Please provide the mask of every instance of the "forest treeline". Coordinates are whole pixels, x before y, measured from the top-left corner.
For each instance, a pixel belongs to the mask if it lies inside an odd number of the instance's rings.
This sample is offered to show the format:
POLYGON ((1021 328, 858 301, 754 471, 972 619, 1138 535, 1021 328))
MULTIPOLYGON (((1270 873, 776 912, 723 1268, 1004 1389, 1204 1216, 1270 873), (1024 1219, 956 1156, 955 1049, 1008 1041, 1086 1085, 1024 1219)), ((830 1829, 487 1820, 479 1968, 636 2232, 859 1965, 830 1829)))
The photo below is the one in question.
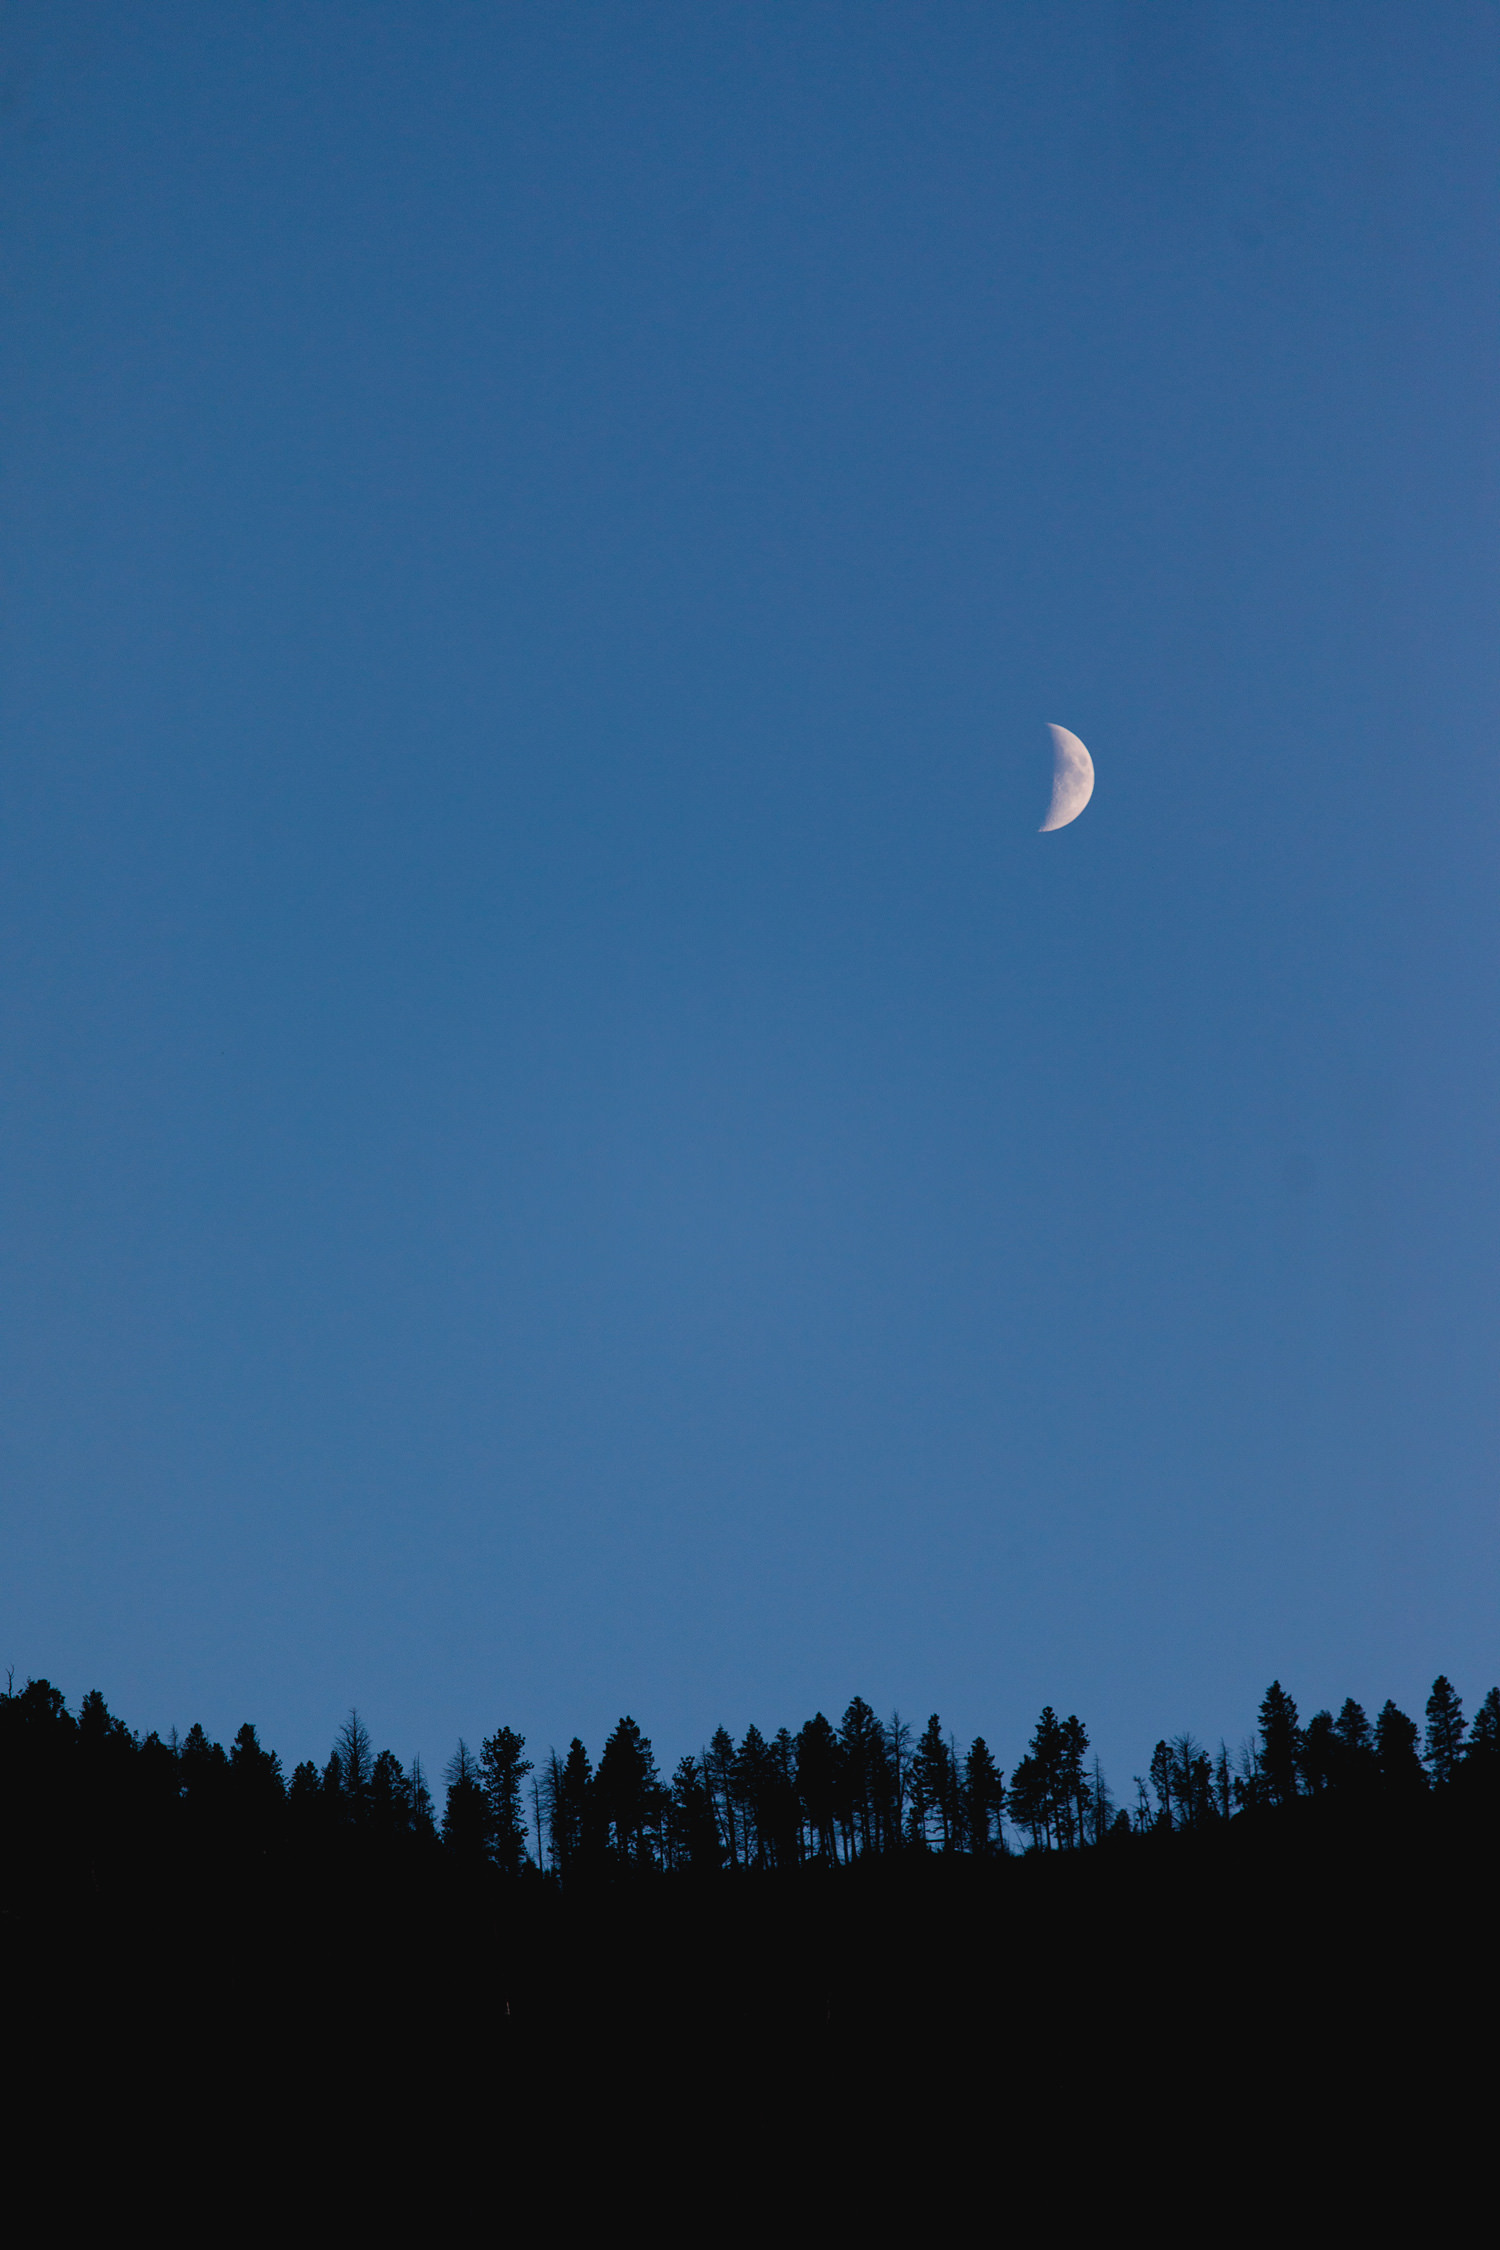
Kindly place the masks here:
POLYGON ((1189 1732, 1159 1741, 1127 1804, 1116 1803, 1081 1720, 1043 1710, 1024 1753, 1007 1775, 981 1737, 963 1751, 934 1714, 920 1731, 854 1697, 836 1725, 822 1714, 768 1737, 753 1725, 737 1743, 725 1728, 663 1779, 649 1740, 631 1717, 621 1718, 595 1762, 580 1739, 533 1762, 522 1734, 502 1724, 474 1750, 461 1740, 443 1775, 440 1807, 420 1763, 375 1750, 358 1712, 351 1712, 323 1765, 299 1763, 289 1775, 247 1722, 226 1749, 195 1724, 185 1736, 134 1733, 93 1691, 71 1712, 60 1689, 40 1679, 0 1695, 0 1799, 9 1811, 5 1865, 12 1883, 38 1868, 98 1872, 200 1843, 252 1865, 321 1856, 569 1888, 613 1875, 684 1871, 700 1876, 951 1857, 989 1862, 1018 1854, 1076 1853, 1136 1838, 1213 1830, 1247 1815, 1316 1800, 1408 1820, 1437 1799, 1500 1812, 1500 1689, 1489 1690, 1470 1723, 1452 1683, 1439 1676, 1426 1702, 1423 1727, 1388 1700, 1372 1721, 1354 1699, 1302 1721, 1291 1695, 1274 1682, 1260 1704, 1255 1731, 1235 1750, 1210 1751, 1189 1732))

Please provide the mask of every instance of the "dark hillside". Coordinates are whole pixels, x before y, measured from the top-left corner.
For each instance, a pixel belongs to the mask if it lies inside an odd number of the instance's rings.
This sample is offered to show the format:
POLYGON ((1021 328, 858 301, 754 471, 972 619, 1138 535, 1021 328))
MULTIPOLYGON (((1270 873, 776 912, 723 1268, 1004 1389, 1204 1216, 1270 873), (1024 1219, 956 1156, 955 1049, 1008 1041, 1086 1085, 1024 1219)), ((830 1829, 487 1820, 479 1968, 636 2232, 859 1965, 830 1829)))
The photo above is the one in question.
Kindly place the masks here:
POLYGON ((1263 2133, 1267 2103, 1282 2113, 1273 2161, 1333 2141, 1372 2162, 1391 2134, 1402 2148, 1435 2102, 1455 2129, 1490 2100, 1489 2030, 1499 1992, 1493 1903, 1500 1866, 1500 1807, 1485 1736, 1434 1774, 1432 1760, 1364 1767, 1315 1788, 1316 1729, 1296 1727, 1280 1790, 1267 1783, 1284 1710, 1268 1697, 1255 1770, 1225 1815, 1112 1819, 1099 1841, 940 1849, 912 1830, 846 1856, 809 1847, 786 1864, 731 1865, 608 1842, 559 1871, 485 1849, 483 1766, 473 1835, 451 1813, 468 1785, 459 1761, 444 1827, 401 1810, 354 1720, 342 1738, 362 1799, 301 1768, 290 1787, 247 1727, 227 1754, 195 1732, 176 1746, 134 1737, 91 1696, 72 1717, 56 1691, 36 1682, 0 1703, 6 1813, 3 1904, 13 2049, 34 2058, 40 2084, 72 2084, 80 2062, 128 2113, 149 2054, 152 2101, 182 2115, 309 2118, 353 2108, 369 2124, 438 2126, 547 2144, 572 2121, 595 2137, 774 2126, 768 2164, 811 2135, 824 2164, 840 2142, 920 2167, 920 2120, 940 2121, 942 2142, 1118 2146, 1167 2128, 1196 2137, 1263 2133))

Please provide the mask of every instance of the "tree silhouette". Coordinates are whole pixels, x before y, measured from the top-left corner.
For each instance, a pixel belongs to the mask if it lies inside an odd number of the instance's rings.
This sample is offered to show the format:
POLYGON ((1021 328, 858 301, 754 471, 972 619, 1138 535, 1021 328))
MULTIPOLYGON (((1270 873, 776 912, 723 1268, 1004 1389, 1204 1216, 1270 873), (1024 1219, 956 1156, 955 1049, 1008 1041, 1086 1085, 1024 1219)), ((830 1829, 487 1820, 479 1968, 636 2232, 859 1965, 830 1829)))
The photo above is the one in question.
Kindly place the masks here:
POLYGON ((1500 1780, 1500 1688, 1492 1687, 1485 1696, 1475 1716, 1464 1757, 1466 1775, 1473 1782, 1492 1784, 1500 1780))
POLYGON ((1375 1779, 1377 1768, 1374 1734, 1363 1708, 1350 1697, 1342 1705, 1332 1727, 1336 1749, 1330 1767, 1330 1776, 1337 1786, 1344 1789, 1369 1785, 1375 1779))
MULTIPOLYGON (((1167 1818, 1165 1825, 1190 1831, 1205 1827, 1215 1814, 1212 1762, 1203 1746, 1189 1733, 1181 1734, 1156 1747, 1164 1775, 1167 1818)), ((1158 1759, 1154 1757, 1152 1772, 1155 1780, 1158 1759)))
POLYGON ((1382 1785, 1388 1793, 1410 1796, 1426 1789, 1427 1777, 1417 1751, 1417 1729, 1414 1721, 1388 1699, 1376 1719, 1374 1748, 1376 1765, 1382 1785))
POLYGON ((300 1816, 308 1814, 314 1806, 321 1808, 322 1798, 322 1780, 316 1765, 309 1760, 300 1762, 294 1769, 288 1788, 288 1803, 300 1816))
POLYGON ((1274 1680, 1259 1708, 1260 1748, 1260 1776, 1266 1797, 1271 1803, 1288 1804, 1297 1795, 1302 1746, 1296 1703, 1274 1680))
POLYGON ((285 1788, 279 1756, 261 1747, 254 1726, 247 1722, 238 1730, 229 1755, 230 1796, 239 1820, 262 1829, 271 1824, 284 1805, 285 1788))
POLYGON ((1060 1840, 1069 1848, 1082 1844, 1089 1832, 1090 1790, 1086 1758, 1089 1740, 1086 1728, 1076 1715, 1070 1715, 1063 1723, 1059 1765, 1057 1822, 1060 1840))
POLYGON ((936 1843, 942 1850, 951 1850, 957 1845, 964 1820, 956 1762, 943 1732, 939 1715, 933 1713, 919 1738, 912 1762, 912 1836, 922 1844, 936 1843))
POLYGON ((375 1833, 388 1838, 406 1834, 411 1826, 411 1793, 407 1775, 391 1750, 382 1750, 372 1761, 367 1797, 367 1817, 375 1833))
POLYGON ((200 1817, 212 1818, 222 1810, 225 1801, 228 1760, 221 1746, 210 1741, 200 1723, 195 1722, 182 1743, 177 1757, 183 1800, 200 1817))
POLYGON ((724 1863, 725 1852, 703 1761, 686 1755, 679 1763, 673 1775, 667 1818, 667 1849, 669 1864, 701 1873, 717 1872, 724 1863))
POLYGON ((1426 1763, 1434 1781, 1445 1786, 1454 1779, 1460 1762, 1465 1726, 1460 1699, 1446 1676, 1440 1674, 1434 1683, 1426 1705, 1426 1763))
POLYGON ((362 1819, 367 1808, 373 1760, 370 1738, 356 1709, 351 1710, 335 1739, 335 1754, 338 1760, 340 1785, 350 1818, 362 1819))
MULTIPOLYGON (((1025 1754, 1013 1770, 1009 1790, 1009 1807, 1012 1820, 1027 1831, 1033 1846, 1072 1848, 1084 1840, 1091 1827, 1090 1781, 1085 1761, 1088 1733, 1075 1714, 1061 1722, 1051 1706, 1044 1708, 1025 1754)), ((1170 1790, 1163 1766, 1160 1787, 1170 1790)), ((1158 1744, 1158 1754, 1165 1759, 1166 1745, 1158 1744)), ((1157 1774, 1158 1758, 1153 1757, 1152 1772, 1157 1774)), ((1169 1795, 1161 1800, 1169 1805, 1169 1795)))
POLYGON ((984 1739, 979 1736, 972 1744, 965 1763, 962 1788, 964 1804, 966 1834, 970 1851, 983 1858, 1004 1850, 1002 1818, 1006 1797, 1003 1778, 984 1739))
POLYGON ((743 1856, 736 1782, 737 1754, 733 1739, 726 1727, 720 1726, 715 1731, 702 1759, 704 1779, 720 1830, 724 1852, 730 1867, 738 1867, 743 1856))
POLYGON ((1317 1797, 1336 1784, 1339 1750, 1333 1715, 1326 1709, 1317 1712, 1310 1718, 1303 1732, 1300 1763, 1302 1777, 1308 1793, 1317 1797))
POLYGON ((1013 1768, 1009 1792, 1009 1808, 1013 1821, 1027 1832, 1034 1849, 1053 1842, 1057 1789, 1061 1758, 1061 1727, 1051 1706, 1046 1707, 1041 1715, 1026 1753, 1013 1768))
POLYGON ((446 1799, 441 1831, 443 1841, 462 1865, 475 1870, 484 1864, 486 1855, 488 1815, 482 1771, 462 1737, 445 1771, 446 1799))
POLYGON ((759 1867, 771 1861, 770 1802, 774 1783, 768 1746, 758 1727, 751 1725, 733 1757, 729 1778, 729 1793, 746 1863, 759 1867))
POLYGON ((816 1856, 831 1864, 838 1855, 838 1817, 840 1790, 840 1751, 836 1731, 821 1711, 803 1725, 795 1739, 795 1783, 800 1809, 816 1856))
POLYGON ((661 1788, 650 1743, 632 1717, 623 1716, 605 1744, 594 1785, 607 1847, 620 1859, 637 1866, 649 1864, 665 1806, 665 1793, 661 1788))
POLYGON ((906 1800, 909 1792, 911 1772, 911 1727, 894 1711, 883 1729, 885 1755, 878 1778, 880 1841, 882 1849, 893 1849, 900 1845, 905 1835, 906 1800))
POLYGON ((878 1849, 882 1840, 881 1807, 888 1793, 886 1782, 887 1750, 884 1730, 872 1707, 857 1695, 848 1705, 838 1731, 840 1799, 849 1855, 867 1855, 878 1849))
POLYGON ((522 1796, 522 1781, 532 1770, 532 1762, 524 1758, 524 1737, 504 1726, 483 1742, 479 1761, 486 1808, 487 1846, 492 1862, 503 1874, 515 1876, 526 1863, 526 1824, 522 1796))
POLYGON ((1222 1738, 1214 1761, 1213 1776, 1213 1791, 1215 1811, 1219 1819, 1226 1820, 1230 1817, 1234 1802, 1233 1776, 1229 1752, 1222 1738))
POLYGON ((589 1861, 594 1837, 594 1795, 592 1767, 583 1742, 575 1736, 563 1761, 551 1752, 542 1779, 542 1801, 548 1829, 548 1852, 554 1868, 560 1875, 589 1861))
POLYGON ((433 1802, 420 1755, 415 1755, 407 1774, 407 1800, 410 1810, 410 1820, 413 1833, 425 1839, 431 1839, 436 1833, 433 1802))

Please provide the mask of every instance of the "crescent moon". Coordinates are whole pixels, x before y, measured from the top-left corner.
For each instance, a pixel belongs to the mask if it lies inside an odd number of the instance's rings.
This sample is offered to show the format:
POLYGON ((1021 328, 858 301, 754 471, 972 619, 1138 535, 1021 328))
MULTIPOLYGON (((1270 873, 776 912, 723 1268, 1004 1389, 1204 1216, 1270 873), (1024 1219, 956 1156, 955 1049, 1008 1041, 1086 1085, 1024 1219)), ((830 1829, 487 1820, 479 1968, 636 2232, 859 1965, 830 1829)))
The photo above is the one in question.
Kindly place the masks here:
POLYGON ((1094 786, 1094 768, 1089 752, 1078 737, 1061 726, 1050 724, 1049 730, 1053 739, 1054 767, 1052 794, 1046 817, 1039 832, 1043 833, 1061 828, 1076 819, 1089 802, 1094 786))

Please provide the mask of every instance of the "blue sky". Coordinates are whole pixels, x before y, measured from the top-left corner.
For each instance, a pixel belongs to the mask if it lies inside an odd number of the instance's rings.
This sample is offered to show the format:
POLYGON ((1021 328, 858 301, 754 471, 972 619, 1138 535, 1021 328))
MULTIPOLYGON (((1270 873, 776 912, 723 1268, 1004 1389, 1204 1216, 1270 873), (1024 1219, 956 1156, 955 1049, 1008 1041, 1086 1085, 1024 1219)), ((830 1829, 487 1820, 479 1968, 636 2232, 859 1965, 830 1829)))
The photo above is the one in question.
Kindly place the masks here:
POLYGON ((257 1723, 290 1756, 321 1753, 352 1702, 380 1741, 433 1759, 504 1720, 542 1747, 634 1713, 664 1753, 866 1697, 1015 1753, 1043 1701, 1083 1714, 1119 1786, 1166 1731, 1239 1736, 1273 1674, 1309 1707, 1348 1692, 1418 1706, 1439 1667, 1473 1700, 1496 1678, 1497 1043, 1494 264, 1500 24, 1491 6, 1022 4, 73 6, 3 10, 4 689, 0 691, 0 1660, 106 1696, 137 1725, 257 1723), (1090 744, 1098 788, 1077 825, 1042 838, 1052 720, 1090 744))

